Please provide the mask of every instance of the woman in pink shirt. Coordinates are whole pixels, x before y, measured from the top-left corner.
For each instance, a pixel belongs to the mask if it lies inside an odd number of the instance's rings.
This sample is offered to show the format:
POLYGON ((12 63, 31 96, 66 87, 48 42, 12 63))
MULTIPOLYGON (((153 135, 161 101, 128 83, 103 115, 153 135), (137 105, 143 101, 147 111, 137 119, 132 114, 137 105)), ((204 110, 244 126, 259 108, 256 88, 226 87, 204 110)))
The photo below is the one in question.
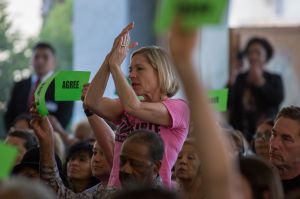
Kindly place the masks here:
POLYGON ((113 166, 108 186, 117 188, 120 184, 119 179, 119 167, 120 163, 119 159, 121 147, 124 140, 134 131, 140 129, 144 129, 158 133, 164 141, 165 149, 160 175, 165 186, 170 187, 171 181, 171 170, 180 151, 188 131, 189 121, 189 111, 186 102, 180 99, 169 99, 178 91, 178 82, 169 56, 162 48, 155 46, 144 47, 139 49, 132 54, 129 69, 129 77, 131 81, 131 86, 128 82, 121 69, 121 65, 127 55, 128 50, 137 46, 137 42, 130 42, 129 31, 134 28, 131 22, 119 35, 115 40, 112 48, 92 81, 85 99, 85 105, 92 111, 103 118, 118 124, 118 128, 116 132, 114 149, 113 166), (110 99, 103 96, 109 76, 111 73, 120 99, 110 99))

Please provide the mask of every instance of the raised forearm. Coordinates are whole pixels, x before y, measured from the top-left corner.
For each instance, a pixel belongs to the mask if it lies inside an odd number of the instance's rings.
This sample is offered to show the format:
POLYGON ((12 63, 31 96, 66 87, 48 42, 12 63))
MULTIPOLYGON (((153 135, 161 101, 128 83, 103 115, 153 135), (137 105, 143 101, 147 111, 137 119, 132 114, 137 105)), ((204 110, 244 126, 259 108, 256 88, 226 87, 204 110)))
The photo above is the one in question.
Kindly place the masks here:
POLYGON ((226 142, 217 125, 216 120, 209 104, 205 89, 202 87, 194 70, 191 62, 184 63, 178 63, 181 65, 177 65, 178 74, 182 80, 184 89, 191 108, 191 116, 194 126, 195 131, 193 134, 196 140, 199 156, 203 163, 203 177, 208 186, 208 194, 209 198, 231 198, 230 186, 232 185, 233 166, 229 156, 229 151, 226 146, 226 142), (216 188, 217 185, 219 192, 212 191, 216 188))
POLYGON ((118 94, 125 111, 137 109, 139 107, 140 103, 140 102, 134 91, 131 86, 130 86, 121 69, 119 66, 110 66, 110 71, 111 71, 114 82, 117 89, 118 94))
POLYGON ((114 140, 114 133, 108 124, 101 118, 96 115, 92 115, 92 116, 87 117, 93 131, 95 135, 97 141, 103 151, 106 158, 110 166, 112 167, 113 161, 114 140))

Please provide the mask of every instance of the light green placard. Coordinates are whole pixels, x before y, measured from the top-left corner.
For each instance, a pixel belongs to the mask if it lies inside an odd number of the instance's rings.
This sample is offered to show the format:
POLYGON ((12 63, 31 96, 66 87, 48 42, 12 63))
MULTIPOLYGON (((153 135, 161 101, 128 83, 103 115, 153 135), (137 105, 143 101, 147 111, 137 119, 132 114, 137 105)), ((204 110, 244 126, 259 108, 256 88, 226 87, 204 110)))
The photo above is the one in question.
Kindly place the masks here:
POLYGON ((174 17, 175 17, 176 11, 177 0, 160 0, 159 3, 156 13, 156 15, 154 24, 154 28, 157 33, 161 33, 167 31, 167 30, 170 26, 172 22, 174 17))
POLYGON ((0 180, 4 179, 10 176, 11 171, 15 163, 15 162, 18 152, 17 148, 11 145, 6 144, 0 141, 0 160, 1 158, 0 165, 0 180))
POLYGON ((183 28, 190 29, 196 28, 200 26, 207 25, 219 24, 222 20, 225 13, 225 9, 227 6, 228 0, 162 0, 157 12, 156 17, 155 26, 155 30, 157 33, 161 33, 165 31, 169 28, 176 15, 179 19, 180 18, 183 28))
POLYGON ((55 81, 55 100, 58 101, 73 101, 80 100, 81 98, 82 93, 83 85, 89 82, 90 75, 90 71, 60 71, 58 75, 56 76, 55 81))
POLYGON ((221 112, 226 112, 227 110, 228 93, 228 89, 226 87, 225 89, 215 90, 210 90, 208 93, 210 103, 213 104, 214 107, 216 111, 221 112))
POLYGON ((47 79, 44 82, 40 83, 36 90, 34 94, 35 102, 37 109, 38 113, 42 116, 44 116, 48 115, 48 111, 46 106, 45 97, 46 92, 49 86, 52 81, 56 76, 59 73, 57 72, 52 75, 47 79))

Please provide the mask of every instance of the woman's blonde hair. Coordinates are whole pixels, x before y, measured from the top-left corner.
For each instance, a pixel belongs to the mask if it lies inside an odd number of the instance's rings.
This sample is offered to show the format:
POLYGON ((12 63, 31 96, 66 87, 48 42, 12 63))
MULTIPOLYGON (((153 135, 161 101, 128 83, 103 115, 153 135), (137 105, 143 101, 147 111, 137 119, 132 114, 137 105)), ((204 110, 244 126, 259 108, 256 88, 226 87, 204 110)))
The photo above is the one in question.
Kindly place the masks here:
POLYGON ((175 95, 179 88, 179 83, 177 80, 176 74, 174 70, 173 64, 170 57, 166 51, 160 47, 156 46, 146 46, 148 47, 143 47, 133 52, 131 58, 135 55, 139 54, 144 55, 147 60, 151 65, 158 73, 159 84, 160 86, 161 91, 169 97, 171 97, 175 95))

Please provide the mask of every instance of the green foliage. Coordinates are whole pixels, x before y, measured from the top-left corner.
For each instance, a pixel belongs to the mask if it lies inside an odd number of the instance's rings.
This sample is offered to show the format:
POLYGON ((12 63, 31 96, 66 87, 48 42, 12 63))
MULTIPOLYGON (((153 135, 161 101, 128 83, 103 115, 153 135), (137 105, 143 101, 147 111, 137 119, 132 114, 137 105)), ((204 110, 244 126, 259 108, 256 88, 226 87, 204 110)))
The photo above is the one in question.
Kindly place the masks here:
POLYGON ((57 65, 59 69, 71 69, 72 65, 72 52, 73 46, 72 23, 73 0, 66 0, 61 3, 56 3, 53 8, 50 12, 45 23, 43 28, 40 34, 40 40, 45 41, 51 43, 55 47, 57 54, 57 65))
POLYGON ((1 91, 0 100, 0 137, 3 132, 3 122, 2 117, 5 111, 6 104, 10 96, 10 91, 13 84, 16 73, 20 78, 24 77, 24 70, 27 70, 27 76, 29 73, 29 64, 30 48, 33 42, 33 39, 31 39, 27 42, 21 46, 20 39, 20 34, 17 32, 12 32, 11 27, 12 29, 12 24, 8 19, 7 8, 7 4, 5 0, 0 0, 0 93, 1 91))

